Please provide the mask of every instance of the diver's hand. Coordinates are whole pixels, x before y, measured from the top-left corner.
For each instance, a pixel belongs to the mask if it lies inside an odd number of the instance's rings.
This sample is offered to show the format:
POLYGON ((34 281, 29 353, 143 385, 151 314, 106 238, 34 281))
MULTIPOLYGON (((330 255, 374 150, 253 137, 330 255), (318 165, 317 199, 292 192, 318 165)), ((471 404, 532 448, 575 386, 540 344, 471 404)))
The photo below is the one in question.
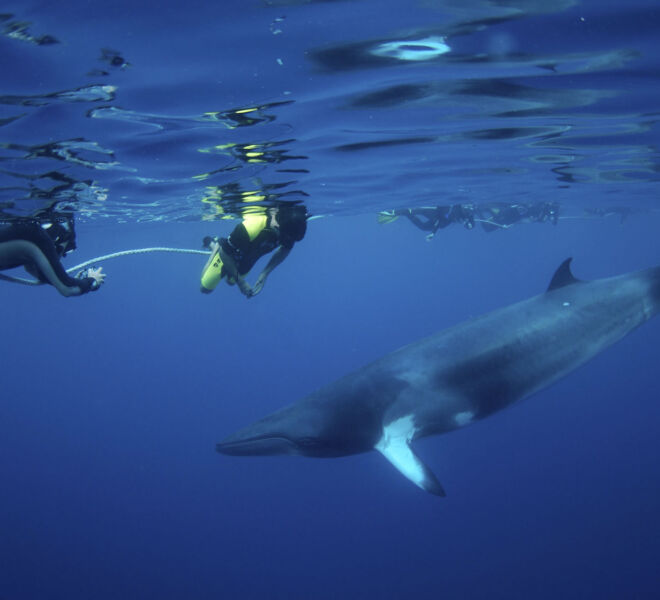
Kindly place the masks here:
POLYGON ((105 281, 106 274, 102 272, 102 266, 97 268, 89 268, 87 271, 87 277, 92 277, 95 281, 93 285, 94 289, 98 289, 105 281))
POLYGON ((267 276, 262 273, 258 278, 252 288, 252 292, 251 297, 256 295, 260 293, 262 290, 266 281, 267 276))
POLYGON ((253 295, 253 291, 251 287, 247 281, 244 278, 240 277, 237 280, 237 284, 241 292, 248 298, 249 298, 253 295))

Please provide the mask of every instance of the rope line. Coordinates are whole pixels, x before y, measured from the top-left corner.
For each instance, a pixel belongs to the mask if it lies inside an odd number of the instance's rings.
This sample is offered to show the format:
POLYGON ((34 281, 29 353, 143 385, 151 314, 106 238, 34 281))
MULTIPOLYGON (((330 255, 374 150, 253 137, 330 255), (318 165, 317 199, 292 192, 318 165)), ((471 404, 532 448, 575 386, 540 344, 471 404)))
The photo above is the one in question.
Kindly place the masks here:
MULTIPOLYGON (((66 272, 69 273, 82 269, 87 266, 122 256, 135 255, 156 252, 177 253, 186 254, 209 255, 211 251, 181 248, 159 247, 150 247, 148 248, 135 249, 116 252, 91 259, 67 269, 66 272)), ((0 279, 25 285, 42 285, 40 281, 6 275, 0 273, 0 279)))
POLYGON ((75 271, 98 262, 102 262, 117 257, 155 252, 177 253, 188 254, 209 255, 211 251, 202 250, 162 247, 150 247, 148 248, 136 249, 121 251, 105 255, 92 259, 86 261, 68 269, 67 270, 68 273, 75 271))

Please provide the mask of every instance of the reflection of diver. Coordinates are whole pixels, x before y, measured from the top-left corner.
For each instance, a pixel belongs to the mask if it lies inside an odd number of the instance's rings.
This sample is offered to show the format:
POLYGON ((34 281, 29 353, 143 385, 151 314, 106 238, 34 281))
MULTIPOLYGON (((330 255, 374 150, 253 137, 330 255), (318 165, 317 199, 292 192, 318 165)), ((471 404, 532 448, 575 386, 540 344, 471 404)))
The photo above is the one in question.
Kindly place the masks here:
POLYGON ((104 281, 105 276, 101 268, 82 271, 74 278, 68 275, 60 262, 60 258, 76 248, 72 216, 51 214, 46 218, 17 218, 0 221, 0 270, 24 266, 26 270, 41 282, 51 284, 64 296, 74 296, 97 290, 104 281))
POLYGON ((301 241, 306 233, 306 224, 307 216, 305 207, 301 205, 281 205, 256 213, 246 213, 241 224, 237 225, 228 238, 205 238, 204 243, 211 251, 211 257, 203 269, 201 279, 201 292, 210 293, 224 276, 229 284, 237 284, 241 292, 249 298, 259 293, 262 289, 269 274, 287 257, 295 242, 301 241), (252 287, 245 281, 244 277, 259 259, 274 250, 276 250, 252 287))
POLYGON ((438 229, 443 229, 453 223, 458 223, 469 229, 474 228, 474 207, 470 205, 455 204, 450 206, 421 207, 404 209, 399 209, 388 211, 382 211, 379 215, 379 222, 384 223, 390 222, 401 216, 407 217, 415 226, 424 231, 430 232, 425 239, 429 240, 434 236, 438 229))
POLYGON ((267 114, 264 111, 293 103, 293 100, 268 103, 261 105, 238 108, 221 112, 205 112, 201 118, 205 120, 218 121, 223 122, 227 127, 232 128, 255 125, 260 123, 274 121, 275 115, 267 114))
MULTIPOLYGON (((307 159, 307 156, 287 156, 288 148, 279 148, 296 141, 292 139, 287 140, 244 144, 230 143, 218 145, 212 147, 199 149, 200 152, 209 153, 219 153, 231 156, 245 163, 280 163, 289 160, 307 159)), ((219 170, 233 170, 237 167, 229 166, 219 170)))
POLYGON ((555 202, 541 202, 530 204, 515 204, 497 203, 485 205, 479 207, 479 220, 481 221, 483 229, 488 232, 503 228, 507 228, 519 222, 542 222, 549 221, 556 225, 559 217, 559 204, 555 202))

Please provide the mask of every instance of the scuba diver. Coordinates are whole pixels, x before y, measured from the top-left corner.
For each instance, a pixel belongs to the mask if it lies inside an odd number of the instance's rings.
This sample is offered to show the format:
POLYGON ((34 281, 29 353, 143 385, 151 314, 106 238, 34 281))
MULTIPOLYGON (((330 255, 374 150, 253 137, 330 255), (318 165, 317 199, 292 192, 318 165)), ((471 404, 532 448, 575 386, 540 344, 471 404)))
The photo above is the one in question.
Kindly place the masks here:
POLYGON ((556 225, 559 217, 559 204, 556 202, 540 202, 529 204, 515 204, 497 203, 481 206, 479 215, 484 231, 489 232, 499 229, 506 229, 519 222, 543 222, 548 221, 556 225))
POLYGON ((455 204, 450 206, 440 206, 422 207, 382 211, 379 215, 378 219, 380 223, 388 223, 393 221, 400 216, 405 216, 418 228, 424 231, 430 232, 426 237, 427 242, 431 240, 439 229, 443 229, 454 223, 459 223, 468 229, 474 228, 474 207, 470 205, 455 204))
POLYGON ((263 211, 246 213, 241 223, 237 225, 228 238, 205 237, 203 245, 211 250, 211 256, 201 272, 201 293, 210 293, 224 276, 229 285, 237 284, 239 289, 248 299, 261 292, 268 276, 288 255, 295 243, 302 240, 306 232, 306 222, 308 217, 305 206, 299 205, 281 204, 263 211), (254 285, 250 286, 244 277, 259 259, 273 251, 275 252, 258 277, 254 285))
POLYGON ((60 259, 76 248, 73 215, 48 213, 46 215, 31 217, 14 217, 0 220, 0 271, 22 266, 41 283, 47 283, 53 286, 65 297, 81 295, 98 289, 104 282, 105 276, 101 268, 84 270, 77 274, 75 278, 70 276, 63 267, 60 259))
POLYGON ((529 205, 529 209, 528 212, 530 220, 534 222, 543 222, 548 221, 555 225, 557 225, 559 219, 560 205, 558 202, 539 202, 534 204, 529 205))

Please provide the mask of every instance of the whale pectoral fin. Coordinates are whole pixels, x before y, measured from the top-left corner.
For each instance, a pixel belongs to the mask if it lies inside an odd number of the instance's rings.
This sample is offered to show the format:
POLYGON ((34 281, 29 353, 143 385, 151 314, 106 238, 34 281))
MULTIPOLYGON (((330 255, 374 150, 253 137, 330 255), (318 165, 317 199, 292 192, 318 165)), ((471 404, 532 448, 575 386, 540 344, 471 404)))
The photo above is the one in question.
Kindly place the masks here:
POLYGON ((406 477, 419 487, 432 494, 445 497, 446 493, 434 474, 415 454, 409 444, 411 433, 401 429, 403 419, 386 427, 380 440, 374 447, 406 477))
POLYGON ((376 446, 376 449, 380 452, 406 477, 418 486, 426 491, 435 495, 444 497, 446 494, 443 488, 432 471, 415 455, 410 446, 404 439, 399 443, 391 443, 384 447, 376 446))

